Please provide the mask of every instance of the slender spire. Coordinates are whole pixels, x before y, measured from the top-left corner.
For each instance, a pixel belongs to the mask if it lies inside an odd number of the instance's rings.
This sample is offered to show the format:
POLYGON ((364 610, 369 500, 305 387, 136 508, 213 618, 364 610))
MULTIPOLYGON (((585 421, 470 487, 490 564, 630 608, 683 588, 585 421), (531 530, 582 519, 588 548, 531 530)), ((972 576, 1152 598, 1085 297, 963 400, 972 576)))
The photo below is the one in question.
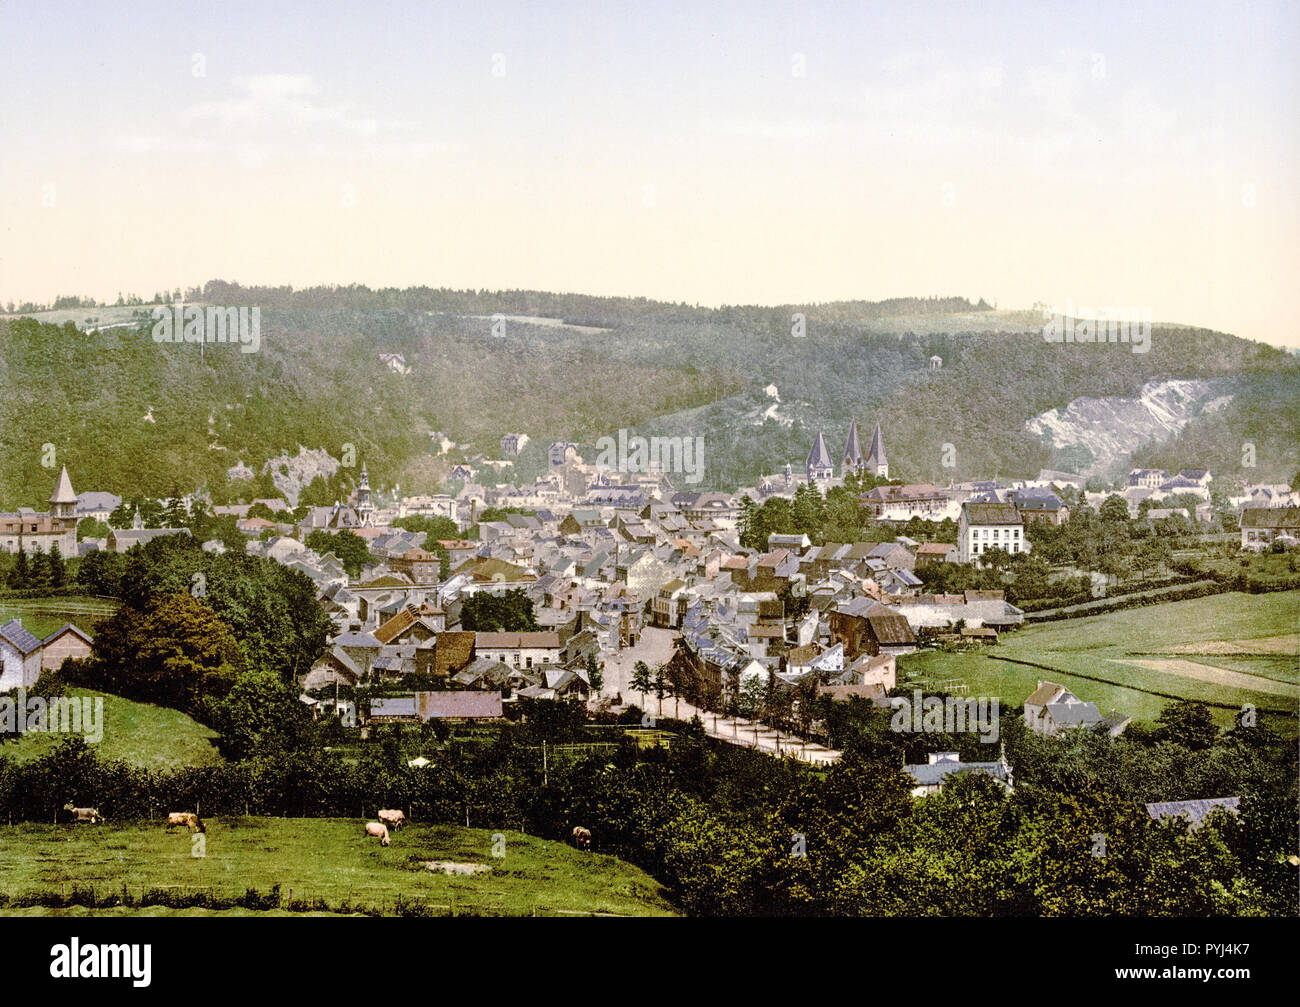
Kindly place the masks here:
POLYGON ((880 425, 877 420, 874 430, 866 463, 867 467, 876 475, 888 477, 888 464, 880 425))
POLYGON ((844 476, 860 471, 863 465, 863 454, 855 417, 851 422, 842 459, 842 469, 844 476))

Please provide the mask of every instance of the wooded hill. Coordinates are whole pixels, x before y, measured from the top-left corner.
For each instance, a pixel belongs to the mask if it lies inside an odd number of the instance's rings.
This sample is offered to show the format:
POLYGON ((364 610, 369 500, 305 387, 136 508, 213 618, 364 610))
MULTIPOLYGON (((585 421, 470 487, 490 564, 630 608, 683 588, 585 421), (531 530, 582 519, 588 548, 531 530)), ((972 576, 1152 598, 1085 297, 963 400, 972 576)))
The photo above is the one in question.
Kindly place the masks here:
POLYGON ((837 456, 852 416, 868 431, 877 418, 884 427, 892 474, 909 479, 1028 476, 1060 459, 1023 427, 1027 418, 1081 396, 1134 395, 1147 380, 1231 377, 1237 397, 1228 409, 1193 420, 1179 438, 1147 456, 1168 468, 1209 465, 1220 475, 1289 480, 1300 465, 1294 436, 1300 392, 1300 362, 1284 351, 1199 328, 1155 326, 1145 355, 1122 345, 1046 344, 1040 313, 995 311, 959 298, 726 308, 526 291, 489 291, 245 288, 215 281, 205 287, 201 303, 261 308, 261 351, 243 354, 236 345, 194 345, 153 342, 148 308, 84 309, 100 316, 137 313, 138 325, 87 332, 30 318, 0 319, 0 507, 42 506, 54 482, 42 446, 51 443, 81 489, 164 496, 205 485, 217 500, 273 494, 269 479, 229 483, 225 471, 240 461, 256 470, 281 453, 322 447, 337 459, 351 443, 378 488, 399 482, 405 492, 435 492, 451 459, 431 459, 433 430, 495 458, 502 434, 525 431, 534 442, 504 479, 536 474, 550 439, 575 440, 592 459, 595 439, 630 432, 704 437, 705 481, 690 488, 731 487, 792 464, 798 472, 819 428, 837 456), (1257 468, 1241 468, 1242 440, 1256 443, 1257 468), (409 374, 392 369, 379 355, 401 353, 409 374), (956 468, 941 466, 944 444, 955 447, 956 468), (564 320, 568 327, 521 320, 514 315, 564 320), (804 315, 806 335, 791 335, 794 314, 804 315), (944 361, 939 371, 927 366, 935 353, 944 361), (763 392, 775 384, 780 404, 763 392))

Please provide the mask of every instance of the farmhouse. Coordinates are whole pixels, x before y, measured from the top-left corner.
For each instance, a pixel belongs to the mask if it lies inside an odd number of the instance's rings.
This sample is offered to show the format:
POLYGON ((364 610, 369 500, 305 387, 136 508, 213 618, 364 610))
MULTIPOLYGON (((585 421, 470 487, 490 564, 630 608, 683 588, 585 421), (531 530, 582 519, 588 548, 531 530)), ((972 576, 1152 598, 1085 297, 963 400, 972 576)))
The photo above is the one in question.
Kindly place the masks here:
POLYGON ((1130 722, 1131 718, 1121 716, 1114 712, 1104 717, 1100 714, 1095 704, 1083 701, 1059 684, 1040 681, 1036 690, 1024 702, 1024 718, 1027 727, 1037 733, 1049 736, 1057 736, 1067 729, 1080 728, 1103 730, 1112 737, 1118 737, 1130 722))
POLYGON ((1300 507, 1248 507, 1242 511, 1240 522, 1241 548, 1260 552, 1279 539, 1293 543, 1300 538, 1300 507))
POLYGON ((31 687, 38 680, 42 667, 42 641, 23 628, 21 619, 16 618, 0 626, 0 691, 31 687))
POLYGON ((67 658, 81 660, 89 657, 91 652, 91 638, 79 628, 71 623, 66 623, 42 641, 41 668, 49 670, 57 670, 67 658))

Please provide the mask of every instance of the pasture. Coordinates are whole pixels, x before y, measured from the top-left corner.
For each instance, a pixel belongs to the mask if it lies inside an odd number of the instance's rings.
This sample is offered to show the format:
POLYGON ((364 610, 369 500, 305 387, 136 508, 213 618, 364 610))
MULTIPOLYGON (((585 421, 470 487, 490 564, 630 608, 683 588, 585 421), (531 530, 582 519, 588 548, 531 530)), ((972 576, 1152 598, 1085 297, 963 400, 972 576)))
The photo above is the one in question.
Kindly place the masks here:
MULTIPOLYGON (((206 766, 222 764, 223 759, 212 743, 217 733, 177 710, 71 686, 66 693, 72 697, 103 698, 102 739, 91 746, 102 760, 121 760, 138 767, 152 769, 172 769, 184 766, 206 766)), ((19 763, 46 755, 64 736, 59 734, 30 732, 0 747, 0 754, 19 763)))
MULTIPOLYGON (((1105 712, 1115 709, 1140 721, 1153 722, 1172 696, 1225 704, 1233 709, 1211 707, 1217 724, 1227 728, 1241 705, 1249 702, 1261 710, 1297 710, 1298 626, 1300 622, 1300 591, 1257 594, 1230 593, 1036 625, 1003 635, 997 646, 964 653, 925 652, 900 658, 898 685, 961 679, 971 696, 998 696, 1006 706, 1020 706, 1041 680, 1057 681, 1105 712)), ((1287 736, 1297 735, 1297 719, 1263 714, 1260 720, 1287 736)))
MULTIPOLYGON (((28 893, 95 889, 97 895, 167 888, 180 892, 207 890, 220 897, 237 897, 250 887, 265 893, 279 885, 282 911, 292 899, 312 911, 330 914, 360 910, 392 912, 397 900, 424 904, 433 915, 676 915, 661 886, 642 871, 613 857, 512 831, 415 824, 396 831, 388 848, 364 836, 362 819, 233 817, 208 819, 206 836, 194 836, 183 830, 166 834, 161 821, 86 825, 0 825, 0 892, 12 900, 28 893), (428 869, 429 861, 490 867, 473 874, 428 869), (203 857, 193 856, 194 841, 204 839, 203 857)), ((205 915, 213 910, 149 907, 97 909, 93 913, 205 915)), ((4 907, 0 914, 77 915, 92 912, 83 908, 4 907)), ((221 914, 259 915, 277 911, 269 906, 264 910, 220 910, 221 914)))
POLYGON ((95 623, 100 619, 112 614, 117 608, 116 602, 98 598, 79 596, 53 596, 36 598, 0 598, 0 624, 19 617, 25 629, 43 639, 70 621, 93 638, 95 623))

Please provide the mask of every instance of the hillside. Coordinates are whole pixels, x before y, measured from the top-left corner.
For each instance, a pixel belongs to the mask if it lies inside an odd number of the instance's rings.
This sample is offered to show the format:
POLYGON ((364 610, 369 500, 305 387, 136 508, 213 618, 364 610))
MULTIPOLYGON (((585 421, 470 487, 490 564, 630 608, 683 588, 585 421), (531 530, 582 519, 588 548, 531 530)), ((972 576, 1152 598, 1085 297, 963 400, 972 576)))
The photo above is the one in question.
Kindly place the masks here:
MULTIPOLYGON (((1148 382, 1216 379, 1230 384, 1227 407, 1185 419, 1182 435, 1163 447, 1171 468, 1210 463, 1221 474, 1288 480, 1300 465, 1300 452, 1277 415, 1278 401, 1300 402, 1300 361, 1282 351, 1207 330, 1153 326, 1150 353, 1135 354, 1127 346, 1045 344, 1038 313, 993 310, 958 299, 711 309, 646 301, 525 292, 246 289, 213 281, 202 294, 208 304, 261 306, 261 351, 242 354, 237 346, 195 345, 154 343, 147 309, 100 308, 48 313, 51 322, 0 318, 0 507, 41 506, 53 477, 42 463, 43 444, 52 444, 79 488, 163 496, 205 485, 217 500, 272 493, 269 472, 249 481, 229 480, 226 471, 240 463, 261 474, 268 459, 319 448, 337 460, 351 443, 380 488, 398 482, 409 493, 437 490, 450 458, 435 458, 429 434, 441 430, 457 443, 493 456, 504 432, 526 431, 535 443, 511 477, 540 471, 544 443, 562 437, 586 446, 625 427, 639 433, 682 433, 705 438, 706 485, 733 485, 802 461, 819 428, 837 454, 850 419, 883 421, 893 474, 923 479, 1027 475, 1079 461, 1073 448, 1054 448, 1026 423, 1081 398, 1137 397, 1148 382), (1257 468, 1241 468, 1239 429, 1257 431, 1257 468), (956 448, 956 467, 940 464, 945 443, 956 448), (795 312, 806 318, 806 335, 790 334, 795 312), (781 406, 770 413, 769 384, 777 387, 781 406), (391 368, 379 355, 400 354, 405 366, 391 368)), ((345 491, 358 468, 352 467, 330 491, 345 491)))

